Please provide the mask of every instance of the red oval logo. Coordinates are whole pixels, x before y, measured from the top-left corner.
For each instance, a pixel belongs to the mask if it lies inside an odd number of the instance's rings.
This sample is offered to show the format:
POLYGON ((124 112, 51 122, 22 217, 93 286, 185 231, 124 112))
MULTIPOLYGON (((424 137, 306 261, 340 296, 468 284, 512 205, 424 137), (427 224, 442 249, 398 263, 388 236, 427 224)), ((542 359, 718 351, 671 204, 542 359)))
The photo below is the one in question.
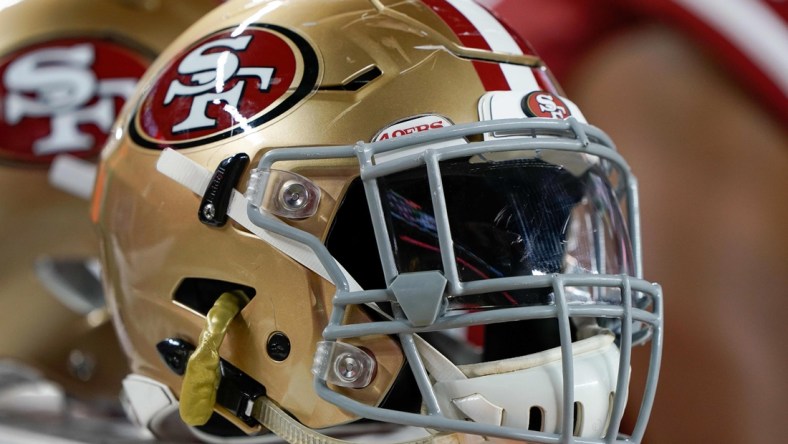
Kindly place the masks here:
POLYGON ((189 47, 167 65, 154 82, 153 86, 141 102, 130 130, 131 135, 139 145, 150 148, 187 148, 201 145, 236 135, 273 119, 294 106, 309 94, 316 84, 318 71, 317 56, 309 44, 299 35, 288 29, 269 24, 258 24, 247 27, 241 32, 233 28, 213 33, 189 47))
POLYGON ((565 119, 571 115, 570 109, 562 99, 555 95, 544 91, 536 91, 528 94, 522 101, 522 108, 526 115, 530 117, 541 117, 559 119, 565 119))
POLYGON ((0 159, 39 163, 50 162, 57 154, 68 153, 81 157, 94 156, 99 152, 122 105, 131 95, 138 80, 146 70, 150 59, 139 52, 110 41, 89 37, 55 39, 25 47, 0 58, 0 159))

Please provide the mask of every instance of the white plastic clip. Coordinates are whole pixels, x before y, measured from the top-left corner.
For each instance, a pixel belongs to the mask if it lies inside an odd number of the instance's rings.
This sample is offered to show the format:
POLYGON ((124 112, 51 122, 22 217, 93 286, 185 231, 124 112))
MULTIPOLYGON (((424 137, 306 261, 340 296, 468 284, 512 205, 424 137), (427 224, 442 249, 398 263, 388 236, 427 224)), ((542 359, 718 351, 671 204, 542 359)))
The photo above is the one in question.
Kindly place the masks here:
POLYGON ((271 169, 252 169, 250 178, 245 195, 252 205, 272 214, 289 219, 301 219, 310 217, 316 213, 321 195, 320 188, 307 178, 294 172, 271 169))

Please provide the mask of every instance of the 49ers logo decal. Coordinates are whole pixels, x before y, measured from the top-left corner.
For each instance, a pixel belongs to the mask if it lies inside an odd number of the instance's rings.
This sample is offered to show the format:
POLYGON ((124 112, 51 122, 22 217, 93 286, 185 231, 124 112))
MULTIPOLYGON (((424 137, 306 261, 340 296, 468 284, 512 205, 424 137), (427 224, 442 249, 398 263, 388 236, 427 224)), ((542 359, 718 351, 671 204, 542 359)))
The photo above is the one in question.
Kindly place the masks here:
POLYGON ((37 163, 49 162, 57 154, 66 153, 86 157, 97 154, 104 142, 119 110, 134 90, 137 80, 145 71, 149 58, 116 43, 89 37, 55 39, 22 48, 0 59, 0 158, 37 163))
POLYGON ((135 118, 131 124, 130 134, 139 145, 150 148, 189 148, 217 141, 241 133, 275 118, 293 107, 310 93, 315 86, 318 74, 317 56, 309 44, 293 31, 273 25, 255 24, 238 33, 235 28, 213 33, 185 50, 164 68, 139 106, 135 118))

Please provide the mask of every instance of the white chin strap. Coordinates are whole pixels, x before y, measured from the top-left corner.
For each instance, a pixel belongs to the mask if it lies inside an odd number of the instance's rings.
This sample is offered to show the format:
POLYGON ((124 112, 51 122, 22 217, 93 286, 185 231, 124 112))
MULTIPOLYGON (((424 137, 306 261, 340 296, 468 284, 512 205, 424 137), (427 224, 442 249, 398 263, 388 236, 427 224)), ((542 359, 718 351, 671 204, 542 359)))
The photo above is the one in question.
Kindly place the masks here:
POLYGON ((296 444, 354 444, 368 442, 395 442, 399 444, 480 444, 485 440, 479 436, 451 433, 431 434, 422 429, 404 427, 393 430, 386 428, 375 428, 374 424, 356 426, 350 425, 325 430, 321 432, 350 435, 352 440, 338 439, 305 426, 293 418, 265 396, 257 397, 251 406, 252 414, 269 433, 261 435, 238 437, 224 437, 212 435, 193 427, 188 427, 179 421, 175 424, 170 419, 178 415, 178 401, 166 385, 144 376, 132 374, 123 379, 123 398, 127 416, 140 427, 149 430, 153 435, 169 439, 175 436, 178 440, 191 441, 190 437, 195 437, 204 442, 212 444, 280 444, 284 442, 296 444))
MULTIPOLYGON (((469 419, 475 422, 514 427, 550 433, 560 433, 563 412, 561 349, 556 348, 525 356, 490 362, 460 366, 456 366, 424 340, 415 342, 425 366, 433 380, 433 386, 439 403, 445 415, 462 420, 469 419), (538 420, 539 424, 529 423, 538 420)), ((585 437, 602 437, 607 427, 610 410, 616 389, 619 353, 611 333, 597 335, 573 343, 574 388, 576 407, 575 435, 585 437)))

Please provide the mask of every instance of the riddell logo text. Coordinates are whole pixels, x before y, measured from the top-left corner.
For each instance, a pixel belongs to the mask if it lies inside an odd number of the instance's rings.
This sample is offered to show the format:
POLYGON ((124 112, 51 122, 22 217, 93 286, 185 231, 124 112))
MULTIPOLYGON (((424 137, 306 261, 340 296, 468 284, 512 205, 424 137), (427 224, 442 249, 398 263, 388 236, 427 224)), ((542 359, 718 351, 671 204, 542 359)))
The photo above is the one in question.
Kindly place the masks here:
POLYGON ((421 132, 433 129, 444 128, 444 121, 438 120, 430 123, 421 124, 414 126, 406 128, 398 129, 392 131, 388 131, 381 134, 377 139, 378 141, 385 140, 419 132, 421 132))

